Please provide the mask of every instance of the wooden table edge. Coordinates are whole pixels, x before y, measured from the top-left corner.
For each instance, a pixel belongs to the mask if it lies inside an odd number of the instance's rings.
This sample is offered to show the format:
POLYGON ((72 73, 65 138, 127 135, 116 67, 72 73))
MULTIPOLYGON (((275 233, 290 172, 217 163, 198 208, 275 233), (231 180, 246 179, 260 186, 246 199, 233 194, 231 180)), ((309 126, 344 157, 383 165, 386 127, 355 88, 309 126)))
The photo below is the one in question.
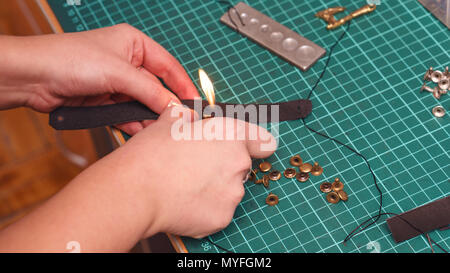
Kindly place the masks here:
MULTIPOLYGON (((49 5, 47 0, 36 0, 39 7, 46 18, 51 27, 54 32, 59 34, 64 32, 62 27, 53 11, 49 5)), ((185 245, 180 236, 170 234, 166 233, 171 243, 175 250, 179 253, 189 253, 185 245)), ((125 139, 122 133, 118 129, 114 128, 109 128, 115 140, 119 146, 123 145, 125 143, 125 139)))

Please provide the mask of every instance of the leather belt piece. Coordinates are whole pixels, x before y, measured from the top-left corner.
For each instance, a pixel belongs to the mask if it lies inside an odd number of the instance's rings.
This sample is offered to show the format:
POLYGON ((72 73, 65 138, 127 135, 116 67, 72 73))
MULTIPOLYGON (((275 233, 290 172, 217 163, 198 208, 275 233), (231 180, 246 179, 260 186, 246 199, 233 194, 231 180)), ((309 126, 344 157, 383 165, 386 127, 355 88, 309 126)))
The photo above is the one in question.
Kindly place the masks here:
MULTIPOLYGON (((150 120, 156 120, 160 115, 152 111, 144 105, 136 101, 127 102, 108 105, 85 107, 60 107, 49 114, 49 123, 54 129, 61 130, 71 130, 95 128, 99 127, 108 126, 135 121, 150 120)), ((258 116, 257 122, 260 122, 260 110, 267 110, 264 121, 271 122, 271 114, 272 106, 279 105, 279 117, 277 121, 282 121, 295 120, 306 117, 312 112, 312 104, 310 100, 295 100, 286 102, 266 104, 241 104, 245 108, 249 105, 256 105, 258 116), (263 105, 265 109, 261 109, 263 105)), ((216 103, 214 107, 220 107, 225 117, 227 106, 235 106, 239 104, 216 103)), ((194 100, 181 100, 184 105, 194 110, 194 100)), ((249 115, 245 112, 243 116, 235 113, 233 118, 239 118, 249 122, 249 115)), ((209 105, 207 101, 203 99, 202 104, 202 111, 209 105)))
POLYGON ((410 239, 419 235, 427 233, 437 229, 448 228, 450 224, 450 195, 443 198, 424 205, 398 215, 387 219, 387 223, 394 239, 398 243, 410 239))

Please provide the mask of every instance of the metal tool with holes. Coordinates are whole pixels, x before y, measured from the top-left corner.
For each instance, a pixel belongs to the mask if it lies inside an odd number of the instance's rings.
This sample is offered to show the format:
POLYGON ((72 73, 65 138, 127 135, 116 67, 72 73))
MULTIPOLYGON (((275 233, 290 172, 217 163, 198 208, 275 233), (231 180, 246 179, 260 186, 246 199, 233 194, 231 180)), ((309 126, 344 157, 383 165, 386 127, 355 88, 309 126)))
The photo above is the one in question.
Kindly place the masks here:
POLYGON ((318 59, 325 55, 326 50, 309 40, 251 7, 242 2, 240 2, 232 8, 221 17, 220 21, 230 27, 289 62, 304 71, 308 70, 318 59))

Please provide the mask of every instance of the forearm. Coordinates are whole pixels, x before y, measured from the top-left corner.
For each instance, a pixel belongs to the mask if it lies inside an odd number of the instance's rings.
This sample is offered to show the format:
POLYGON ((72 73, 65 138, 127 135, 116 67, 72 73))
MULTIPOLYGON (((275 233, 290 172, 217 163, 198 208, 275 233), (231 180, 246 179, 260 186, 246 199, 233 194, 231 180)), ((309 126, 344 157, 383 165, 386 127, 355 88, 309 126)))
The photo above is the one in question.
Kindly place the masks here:
POLYGON ((29 76, 25 74, 23 67, 24 66, 28 65, 23 62, 21 54, 20 55, 21 47, 20 38, 18 38, 7 36, 0 36, 0 109, 7 109, 24 105, 28 98, 29 91, 37 87, 31 82, 26 84, 25 79, 29 76))
POLYGON ((151 200, 151 192, 143 188, 139 181, 132 181, 130 173, 134 171, 129 164, 121 164, 122 160, 130 161, 130 157, 124 155, 120 149, 109 156, 101 160, 82 173, 56 195, 30 214, 0 232, 0 252, 64 252, 68 242, 74 241, 79 242, 82 252, 122 252, 130 250, 142 237, 152 235, 158 231, 152 228, 154 211, 146 205, 151 203, 142 200, 151 200), (127 165, 126 169, 120 165, 127 165))

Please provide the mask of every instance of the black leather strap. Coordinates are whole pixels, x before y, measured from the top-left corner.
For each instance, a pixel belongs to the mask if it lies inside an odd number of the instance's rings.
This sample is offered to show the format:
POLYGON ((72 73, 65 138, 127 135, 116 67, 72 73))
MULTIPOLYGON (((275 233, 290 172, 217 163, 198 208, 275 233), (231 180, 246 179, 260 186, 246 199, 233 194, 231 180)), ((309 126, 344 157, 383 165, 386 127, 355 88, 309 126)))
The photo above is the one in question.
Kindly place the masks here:
MULTIPOLYGON (((142 104, 136 101, 132 101, 117 104, 89 107, 61 107, 50 113, 49 120, 49 124, 54 128, 58 130, 69 130, 84 129, 109 126, 134 121, 151 120, 155 120, 160 116, 142 104)), ((296 100, 292 101, 270 104, 254 104, 258 109, 258 114, 261 106, 266 105, 267 113, 267 122, 271 122, 271 105, 279 105, 279 121, 294 120, 304 118, 309 115, 312 109, 311 101, 307 100, 296 100)), ((194 109, 194 100, 183 100, 182 103, 188 107, 194 109)), ((226 116, 226 106, 234 104, 216 103, 216 106, 220 107, 226 116)), ((235 118, 240 118, 249 121, 248 114, 243 118, 235 114, 235 118)), ((202 101, 202 109, 209 105, 207 101, 202 101)), ((243 104, 244 108, 248 105, 243 104)), ((260 121, 258 116, 258 123, 260 121)))

